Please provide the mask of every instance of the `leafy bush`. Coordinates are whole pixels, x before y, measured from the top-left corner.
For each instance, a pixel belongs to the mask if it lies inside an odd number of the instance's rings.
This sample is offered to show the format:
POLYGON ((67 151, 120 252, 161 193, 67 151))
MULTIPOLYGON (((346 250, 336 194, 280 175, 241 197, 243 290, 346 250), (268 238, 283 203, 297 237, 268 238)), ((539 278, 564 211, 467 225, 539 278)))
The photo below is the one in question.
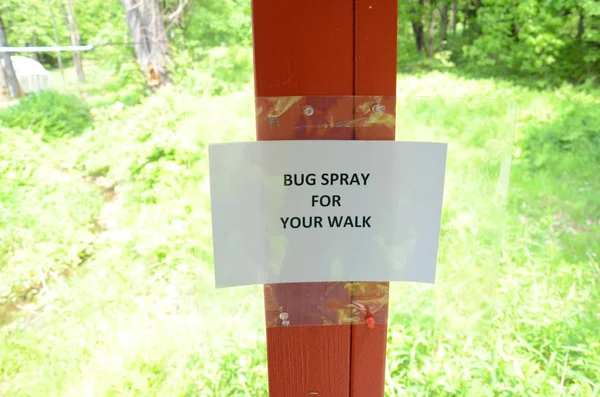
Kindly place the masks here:
POLYGON ((101 198, 97 188, 74 175, 70 175, 53 164, 56 155, 42 141, 41 137, 30 131, 0 128, 0 311, 5 300, 25 297, 30 291, 35 292, 34 286, 41 282, 42 277, 51 273, 60 274, 80 264, 91 248, 92 235, 91 226, 99 211, 101 198))
POLYGON ((173 80, 175 84, 184 88, 195 94, 225 95, 241 89, 250 82, 253 68, 251 47, 230 46, 232 47, 218 47, 206 50, 199 48, 188 50, 175 54, 171 68, 173 80))
POLYGON ((93 123, 90 110, 87 104, 75 96, 51 91, 43 91, 43 92, 27 96, 16 105, 0 112, 0 121, 4 127, 27 129, 43 134, 44 138, 49 137, 54 138, 79 135, 93 123))
POLYGON ((252 44, 251 11, 250 0, 204 0, 191 3, 184 17, 184 24, 181 32, 187 48, 206 48, 222 46, 239 45, 248 47, 252 44))
POLYGON ((139 64, 135 59, 124 57, 120 57, 116 61, 104 62, 101 66, 102 70, 105 75, 105 81, 90 88, 88 92, 98 98, 96 101, 88 100, 94 108, 108 107, 120 101, 124 106, 134 106, 140 104, 144 98, 152 92, 147 88, 145 76, 141 73, 139 64))
POLYGON ((600 114, 596 104, 584 105, 573 105, 564 108, 559 116, 553 123, 541 124, 528 132, 521 144, 523 156, 533 169, 548 168, 555 168, 567 164, 567 168, 571 168, 573 162, 577 162, 585 168, 591 163, 600 163, 600 114))

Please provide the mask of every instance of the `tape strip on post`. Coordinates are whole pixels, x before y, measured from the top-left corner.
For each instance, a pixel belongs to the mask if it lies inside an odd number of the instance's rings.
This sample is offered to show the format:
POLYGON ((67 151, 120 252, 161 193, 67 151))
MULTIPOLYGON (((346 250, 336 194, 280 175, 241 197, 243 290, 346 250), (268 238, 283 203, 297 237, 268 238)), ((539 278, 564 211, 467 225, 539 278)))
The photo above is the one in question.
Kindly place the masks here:
POLYGON ((258 142, 215 144, 209 146, 214 259, 217 288, 256 284, 356 281, 410 281, 430 283, 435 282, 447 148, 445 143, 377 141, 264 141, 258 142))

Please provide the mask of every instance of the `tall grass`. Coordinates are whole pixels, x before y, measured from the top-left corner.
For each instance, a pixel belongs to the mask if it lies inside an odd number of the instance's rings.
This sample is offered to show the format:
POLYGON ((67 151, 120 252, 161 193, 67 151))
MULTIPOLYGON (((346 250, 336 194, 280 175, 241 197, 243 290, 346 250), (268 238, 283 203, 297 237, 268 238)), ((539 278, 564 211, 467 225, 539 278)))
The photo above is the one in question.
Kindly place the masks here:
MULTIPOLYGON (((250 93, 203 99, 174 89, 166 89, 135 107, 110 106, 95 109, 95 128, 66 141, 43 142, 23 130, 4 131, 19 142, 11 152, 3 151, 0 161, 12 166, 28 155, 31 170, 1 172, 1 186, 10 178, 28 186, 41 207, 14 194, 1 196, 1 208, 11 208, 11 221, 0 224, 1 233, 17 228, 35 231, 30 244, 12 234, 0 244, 1 261, 37 262, 35 246, 77 246, 75 242, 36 233, 47 225, 31 207, 42 208, 58 235, 80 235, 79 228, 90 230, 93 250, 82 266, 71 266, 68 255, 57 256, 56 266, 67 264, 72 269, 66 277, 52 266, 21 274, 23 280, 37 287, 36 298, 3 307, 10 315, 0 329, 0 396, 265 396, 267 385, 262 289, 258 287, 213 290, 207 162, 207 143, 253 139, 253 102, 250 93), (56 166, 72 179, 66 185, 52 184, 57 193, 43 197, 47 179, 30 176, 56 166), (73 185, 87 193, 70 194, 73 185), (86 222, 99 226, 87 229, 86 222)), ((578 167, 578 153, 557 147, 540 165, 529 157, 527 138, 542 131, 560 133, 555 124, 585 123, 598 115, 598 92, 583 92, 568 86, 555 91, 534 91, 501 81, 460 79, 448 74, 433 73, 419 77, 400 76, 397 139, 444 140, 450 144, 438 285, 434 286, 392 283, 386 387, 389 396, 498 396, 592 396, 600 394, 599 282, 600 182, 596 176, 600 165, 587 158, 585 171, 578 167), (500 180, 506 181, 506 154, 514 154, 508 203, 500 180), (515 135, 512 101, 519 105, 515 135), (568 104, 584 111, 563 113, 568 104), (468 99, 445 99, 440 96, 472 96, 468 99), (501 242, 498 224, 506 221, 501 242), (515 147, 508 145, 514 133, 515 147)), ((5 270, 0 268, 0 287, 13 286, 5 270)))

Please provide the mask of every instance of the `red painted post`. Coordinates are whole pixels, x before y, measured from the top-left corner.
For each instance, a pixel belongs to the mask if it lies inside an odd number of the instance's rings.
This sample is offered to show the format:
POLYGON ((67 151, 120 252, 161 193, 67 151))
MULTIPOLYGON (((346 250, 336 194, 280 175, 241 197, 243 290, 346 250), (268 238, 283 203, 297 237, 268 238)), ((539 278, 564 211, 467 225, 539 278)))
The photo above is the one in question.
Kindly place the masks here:
MULTIPOLYGON (((397 0, 354 0, 355 28, 355 83, 354 94, 358 96, 365 95, 382 95, 382 104, 387 107, 387 112, 395 111, 396 79, 397 74, 397 0)), ((351 354, 351 397, 380 397, 384 396, 386 347, 387 337, 387 324, 377 324, 373 330, 361 324, 352 325, 351 354)), ((355 139, 364 140, 395 140, 394 129, 376 127, 355 130, 355 139)), ((369 283, 365 291, 378 291, 377 283, 369 283)), ((389 288, 389 283, 384 283, 385 287, 389 288)))
MULTIPOLYGON (((263 102, 262 97, 308 96, 395 95, 396 67, 396 0, 308 0, 302 1, 252 0, 255 73, 255 92, 258 109, 263 102)), ((275 327, 267 327, 267 341, 269 376, 269 389, 271 397, 321 396, 325 397, 383 397, 387 324, 381 321, 371 330, 366 324, 275 327)), ((272 311, 282 303, 293 320, 301 314, 317 310, 315 297, 331 294, 340 297, 339 305, 351 304, 357 291, 364 295, 380 293, 382 283, 358 283, 351 292, 346 287, 347 283, 293 283, 265 285, 266 315, 268 319, 278 315, 272 311)), ((307 139, 395 139, 391 130, 342 128, 330 129, 310 129, 301 136, 293 132, 290 120, 281 120, 278 128, 268 128, 265 123, 257 122, 257 140, 307 139)), ((353 118, 353 103, 335 107, 336 119, 348 120, 353 118)), ((389 109, 394 109, 394 100, 389 98, 382 103, 389 109)))

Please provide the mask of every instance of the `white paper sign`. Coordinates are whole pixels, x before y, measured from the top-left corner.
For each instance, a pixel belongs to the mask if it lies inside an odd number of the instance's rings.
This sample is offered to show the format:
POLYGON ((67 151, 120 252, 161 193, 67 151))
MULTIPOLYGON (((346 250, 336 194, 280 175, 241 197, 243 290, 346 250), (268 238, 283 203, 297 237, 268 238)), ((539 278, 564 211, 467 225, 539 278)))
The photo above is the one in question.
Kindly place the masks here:
POLYGON ((264 141, 210 145, 209 152, 214 258, 217 287, 275 283, 343 281, 402 281, 435 282, 447 146, 441 143, 380 141, 264 141))

